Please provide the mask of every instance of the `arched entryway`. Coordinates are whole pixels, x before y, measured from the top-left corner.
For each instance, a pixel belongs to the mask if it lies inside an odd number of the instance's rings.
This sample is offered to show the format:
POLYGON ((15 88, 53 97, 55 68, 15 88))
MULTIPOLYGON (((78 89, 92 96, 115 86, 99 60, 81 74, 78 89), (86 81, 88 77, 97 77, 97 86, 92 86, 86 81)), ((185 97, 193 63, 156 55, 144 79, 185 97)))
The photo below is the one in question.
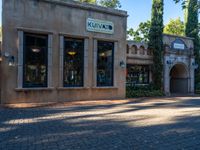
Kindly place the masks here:
POLYGON ((171 69, 170 74, 170 92, 172 93, 176 93, 185 94, 189 92, 188 90, 189 78, 188 68, 183 64, 178 64, 174 65, 171 69))

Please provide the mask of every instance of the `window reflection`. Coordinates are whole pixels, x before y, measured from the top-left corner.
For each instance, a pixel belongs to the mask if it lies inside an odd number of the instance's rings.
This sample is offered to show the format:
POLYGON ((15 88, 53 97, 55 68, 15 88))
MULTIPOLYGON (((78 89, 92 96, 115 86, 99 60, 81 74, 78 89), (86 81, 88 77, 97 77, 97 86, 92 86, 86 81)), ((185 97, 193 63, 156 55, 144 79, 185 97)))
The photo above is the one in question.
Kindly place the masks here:
POLYGON ((84 40, 82 39, 69 38, 65 38, 64 45, 64 86, 67 87, 76 87, 83 86, 83 79, 84 55, 84 40))
POLYGON ((24 36, 24 70, 23 74, 24 74, 23 82, 24 80, 23 85, 25 87, 46 87, 47 85, 47 62, 48 36, 46 35, 42 35, 25 33, 24 36))
POLYGON ((97 44, 98 49, 97 56, 97 86, 113 86, 113 59, 114 43, 112 42, 98 41, 98 46, 97 44))
POLYGON ((149 82, 149 66, 132 65, 127 65, 127 83, 128 85, 141 84, 148 84, 149 82))

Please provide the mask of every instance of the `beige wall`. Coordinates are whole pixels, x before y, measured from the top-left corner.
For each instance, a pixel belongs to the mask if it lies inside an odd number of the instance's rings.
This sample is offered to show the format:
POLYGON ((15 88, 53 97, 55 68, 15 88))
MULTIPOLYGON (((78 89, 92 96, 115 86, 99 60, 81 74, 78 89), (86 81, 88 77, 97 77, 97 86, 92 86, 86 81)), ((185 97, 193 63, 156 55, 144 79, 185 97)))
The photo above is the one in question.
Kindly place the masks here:
POLYGON ((52 0, 37 1, 31 0, 3 0, 3 18, 2 22, 3 30, 3 54, 7 52, 15 57, 17 64, 13 67, 9 67, 7 63, 8 59, 4 57, 1 65, 2 69, 2 76, 1 89, 2 103, 38 102, 46 102, 65 101, 74 100, 97 99, 114 99, 125 98, 125 68, 121 68, 119 65, 122 60, 126 63, 126 32, 127 12, 116 10, 73 2, 56 2, 52 0), (18 75, 22 73, 20 69, 23 57, 20 52, 23 50, 22 37, 24 30, 25 32, 42 33, 49 34, 49 50, 52 50, 52 54, 49 54, 50 58, 52 55, 52 65, 49 78, 50 78, 48 88, 39 88, 25 89, 21 87, 22 78, 18 75), (84 82, 85 84, 83 88, 64 88, 62 87, 60 63, 60 39, 65 36, 81 37, 85 39, 85 51, 87 55, 84 56, 85 60, 85 73, 84 82), (100 88, 96 87, 95 73, 96 69, 94 57, 95 55, 95 40, 106 40, 115 42, 114 59, 114 80, 115 82, 113 87, 104 87, 100 88), (110 21, 114 23, 115 30, 114 34, 107 34, 91 32, 86 31, 86 18, 91 18, 110 21))
POLYGON ((149 65, 153 64, 153 58, 152 53, 148 48, 148 47, 147 43, 131 41, 127 41, 127 64, 140 65, 149 65))
POLYGON ((184 93, 194 93, 194 72, 196 68, 194 67, 195 61, 193 51, 193 39, 188 37, 177 36, 164 34, 163 37, 163 42, 165 47, 164 50, 164 57, 163 61, 164 67, 163 79, 164 83, 164 91, 166 95, 170 95, 171 94, 170 91, 173 91, 179 92, 183 94, 184 93), (172 43, 177 39, 178 39, 182 40, 185 44, 186 45, 185 49, 181 50, 174 49, 171 47, 172 43), (170 73, 173 68, 175 68, 176 74, 175 72, 176 77, 185 78, 186 78, 187 81, 183 81, 179 82, 175 80, 174 80, 171 82, 170 82, 173 77, 174 76, 170 76, 170 73), (179 70, 180 65, 181 66, 182 73, 181 71, 180 74, 177 73, 179 70), (187 75, 184 73, 183 68, 185 68, 185 70, 187 73, 187 75), (182 90, 181 92, 178 88, 182 87, 183 86, 182 90), (178 89, 174 89, 175 86, 178 89))

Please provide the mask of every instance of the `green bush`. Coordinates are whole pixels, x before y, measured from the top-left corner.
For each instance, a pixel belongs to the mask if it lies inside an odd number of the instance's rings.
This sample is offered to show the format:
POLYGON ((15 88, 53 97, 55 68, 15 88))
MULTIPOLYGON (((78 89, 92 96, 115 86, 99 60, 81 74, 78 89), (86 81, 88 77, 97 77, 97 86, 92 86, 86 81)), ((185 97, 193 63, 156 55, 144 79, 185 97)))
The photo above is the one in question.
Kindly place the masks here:
POLYGON ((140 97, 151 97, 160 96, 164 96, 164 94, 162 90, 159 90, 155 88, 155 87, 150 84, 151 85, 143 85, 127 86, 126 89, 126 96, 127 98, 140 97))
POLYGON ((200 94, 200 83, 197 83, 195 88, 195 92, 196 94, 200 94))

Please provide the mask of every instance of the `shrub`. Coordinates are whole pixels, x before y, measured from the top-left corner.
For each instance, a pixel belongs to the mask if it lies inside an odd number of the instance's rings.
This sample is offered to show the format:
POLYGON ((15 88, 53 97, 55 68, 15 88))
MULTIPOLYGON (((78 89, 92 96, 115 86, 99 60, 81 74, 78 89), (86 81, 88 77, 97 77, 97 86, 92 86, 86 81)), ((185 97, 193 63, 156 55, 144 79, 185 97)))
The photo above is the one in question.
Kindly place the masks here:
POLYGON ((126 96, 127 98, 140 97, 151 97, 160 96, 164 96, 164 94, 162 90, 160 90, 156 89, 153 85, 149 84, 151 85, 143 85, 127 86, 126 89, 126 96))

